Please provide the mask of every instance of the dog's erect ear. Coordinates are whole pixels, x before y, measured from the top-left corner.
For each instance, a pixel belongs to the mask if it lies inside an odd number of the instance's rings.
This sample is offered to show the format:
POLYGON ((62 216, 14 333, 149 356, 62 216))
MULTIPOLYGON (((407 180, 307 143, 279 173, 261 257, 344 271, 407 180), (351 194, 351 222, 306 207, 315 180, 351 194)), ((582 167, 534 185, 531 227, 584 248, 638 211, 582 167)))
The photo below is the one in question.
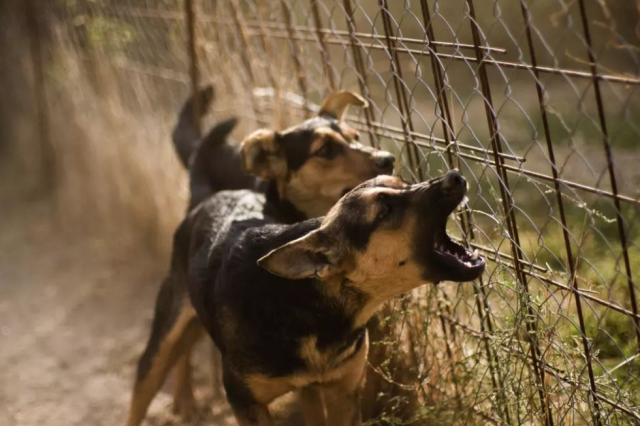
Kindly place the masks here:
POLYGON ((286 160, 281 150, 277 139, 278 135, 275 131, 267 129, 261 129, 254 132, 244 139, 241 145, 241 150, 243 165, 246 172, 266 180, 274 179, 286 176, 287 169, 286 160))
POLYGON ((321 279, 331 276, 336 270, 336 257, 330 244, 327 243, 326 238, 320 230, 316 230, 303 237, 286 244, 272 251, 257 261, 258 265, 275 275, 289 279, 319 278, 321 279))
POLYGON ((326 115, 341 120, 346 112, 348 107, 351 105, 358 106, 364 108, 368 108, 368 102, 359 95, 348 91, 341 91, 330 95, 324 100, 319 112, 319 116, 326 115))

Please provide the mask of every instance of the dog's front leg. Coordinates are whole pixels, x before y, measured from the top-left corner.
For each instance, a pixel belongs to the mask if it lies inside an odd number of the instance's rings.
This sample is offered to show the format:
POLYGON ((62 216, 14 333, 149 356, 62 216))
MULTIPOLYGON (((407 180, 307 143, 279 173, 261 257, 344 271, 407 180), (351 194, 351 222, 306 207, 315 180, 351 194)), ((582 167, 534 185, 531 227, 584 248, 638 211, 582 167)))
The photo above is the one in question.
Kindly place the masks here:
POLYGON ((311 385, 300 390, 300 400, 305 421, 305 426, 328 426, 326 422, 326 412, 322 389, 316 385, 311 385))
POLYGON ((270 413, 266 402, 274 398, 268 398, 264 400, 258 400, 246 382, 246 378, 241 375, 227 363, 223 354, 222 360, 223 370, 223 383, 226 394, 239 426, 273 426, 273 422, 270 413))
POLYGON ((358 352, 346 363, 345 367, 346 371, 340 380, 323 386, 322 388, 327 415, 327 425, 332 426, 361 426, 361 393, 368 352, 368 335, 365 335, 365 340, 358 352))
POLYGON ((360 388, 359 384, 356 388, 350 389, 338 384, 323 388, 325 398, 327 417, 326 424, 329 426, 361 426, 361 420, 360 388))

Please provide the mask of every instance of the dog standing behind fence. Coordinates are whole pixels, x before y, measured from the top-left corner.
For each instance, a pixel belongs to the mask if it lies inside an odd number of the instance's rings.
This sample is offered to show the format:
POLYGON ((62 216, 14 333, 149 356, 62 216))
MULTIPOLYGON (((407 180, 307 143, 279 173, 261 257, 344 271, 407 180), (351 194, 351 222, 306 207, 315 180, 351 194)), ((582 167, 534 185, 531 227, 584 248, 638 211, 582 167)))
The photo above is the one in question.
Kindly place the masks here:
MULTIPOLYGON (((262 214, 277 223, 293 223, 323 214, 345 193, 362 182, 378 174, 393 172, 394 157, 389 153, 369 148, 355 142, 358 134, 341 119, 349 105, 366 106, 366 101, 351 92, 339 92, 325 99, 318 116, 281 133, 270 130, 259 130, 243 141, 241 156, 226 144, 226 136, 236 123, 229 121, 218 125, 201 142, 190 140, 195 133, 188 128, 192 122, 190 102, 182 111, 174 139, 181 161, 190 167, 191 195, 190 209, 196 207, 203 199, 227 186, 233 188, 263 186, 256 179, 242 172, 238 163, 242 160, 245 170, 267 182, 266 197, 258 192, 246 192, 242 203, 247 210, 244 214, 262 214), (221 162, 225 163, 219 166, 230 172, 222 180, 218 178, 220 172, 215 166, 221 162)), ((149 404, 177 360, 181 359, 176 382, 176 404, 181 411, 193 405, 188 354, 203 330, 187 297, 187 281, 192 278, 192 271, 178 267, 191 248, 183 224, 176 232, 174 239, 174 251, 170 275, 163 282, 158 296, 151 337, 139 364, 128 422, 129 426, 138 425, 143 419, 149 404)), ((222 209, 237 213, 237 200, 225 191, 211 201, 222 209)), ((211 101, 212 92, 207 89, 200 94, 206 105, 211 101)), ((231 219, 240 220, 241 216, 235 215, 231 219)))
MULTIPOLYGON (((299 390, 306 424, 319 426, 360 425, 359 395, 368 351, 367 322, 382 303, 427 282, 474 280, 484 271, 485 261, 475 252, 471 253, 451 240, 446 233, 446 220, 466 195, 466 182, 455 169, 439 179, 411 186, 397 178, 382 176, 360 185, 348 194, 322 219, 313 219, 290 225, 274 224, 273 218, 254 208, 256 193, 248 191, 222 191, 198 206, 183 222, 177 232, 172 274, 187 281, 191 301, 199 319, 222 352, 224 384, 228 399, 241 426, 272 424, 267 404, 289 391, 299 390)), ((176 338, 172 328, 161 345, 176 338)), ((180 315, 175 323, 183 323, 187 318, 180 315)))

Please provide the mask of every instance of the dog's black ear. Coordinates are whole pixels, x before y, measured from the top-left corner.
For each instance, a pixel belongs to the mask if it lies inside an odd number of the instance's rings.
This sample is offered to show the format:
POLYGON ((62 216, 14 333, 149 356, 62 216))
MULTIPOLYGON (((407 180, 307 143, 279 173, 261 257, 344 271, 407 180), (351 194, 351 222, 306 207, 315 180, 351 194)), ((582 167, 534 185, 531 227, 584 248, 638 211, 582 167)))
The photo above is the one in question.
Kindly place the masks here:
POLYGON ((319 112, 320 116, 326 115, 337 119, 342 120, 343 116, 350 105, 358 106, 364 108, 368 108, 368 102, 361 96, 352 92, 346 91, 340 91, 330 95, 324 100, 319 112))
POLYGON ((246 172, 266 180, 276 179, 286 176, 287 170, 286 160, 278 142, 278 136, 277 132, 267 129, 261 129, 254 132, 244 139, 241 145, 241 150, 243 165, 246 172))
POLYGON ((328 277, 334 273, 336 261, 333 251, 320 230, 312 232, 305 236, 284 245, 272 251, 257 261, 258 265, 275 275, 289 279, 320 278, 320 279, 328 277))

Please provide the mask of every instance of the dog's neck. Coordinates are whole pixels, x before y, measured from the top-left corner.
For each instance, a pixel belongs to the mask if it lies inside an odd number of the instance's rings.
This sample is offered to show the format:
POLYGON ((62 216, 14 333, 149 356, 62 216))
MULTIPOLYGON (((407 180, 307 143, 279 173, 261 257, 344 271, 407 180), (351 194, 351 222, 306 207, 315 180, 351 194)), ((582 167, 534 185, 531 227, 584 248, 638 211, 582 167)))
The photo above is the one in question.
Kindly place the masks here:
POLYGON ((343 308, 346 315, 350 318, 351 328, 353 332, 364 328, 377 309, 381 304, 371 296, 365 293, 356 287, 354 283, 343 277, 334 277, 325 281, 321 281, 318 285, 326 297, 332 299, 343 308))
POLYGON ((280 183, 277 188, 280 198, 287 201, 308 218, 311 218, 323 216, 335 205, 339 198, 332 196, 328 196, 317 190, 309 192, 307 191, 300 191, 298 187, 284 183, 280 183))
POLYGON ((299 191, 299 187, 283 180, 270 180, 267 184, 267 195, 271 194, 272 200, 284 205, 287 209, 296 211, 302 219, 297 220, 303 220, 323 216, 335 205, 339 198, 334 196, 321 193, 318 189, 310 191, 308 187, 303 191, 299 191))
POLYGON ((295 205, 280 196, 277 183, 274 181, 270 181, 267 185, 266 195, 265 193, 267 203, 265 212, 270 214, 277 218, 284 223, 291 224, 303 221, 309 218, 304 213, 297 209, 295 205))
POLYGON ((372 286, 375 290, 371 292, 365 292, 354 283, 342 275, 319 283, 326 297, 332 298, 343 307, 345 312, 351 318, 351 330, 363 329, 371 319, 384 304, 398 296, 406 293, 413 288, 418 287, 424 283, 417 283, 405 289, 394 291, 384 290, 391 287, 388 281, 383 281, 384 285, 376 286, 372 286))

